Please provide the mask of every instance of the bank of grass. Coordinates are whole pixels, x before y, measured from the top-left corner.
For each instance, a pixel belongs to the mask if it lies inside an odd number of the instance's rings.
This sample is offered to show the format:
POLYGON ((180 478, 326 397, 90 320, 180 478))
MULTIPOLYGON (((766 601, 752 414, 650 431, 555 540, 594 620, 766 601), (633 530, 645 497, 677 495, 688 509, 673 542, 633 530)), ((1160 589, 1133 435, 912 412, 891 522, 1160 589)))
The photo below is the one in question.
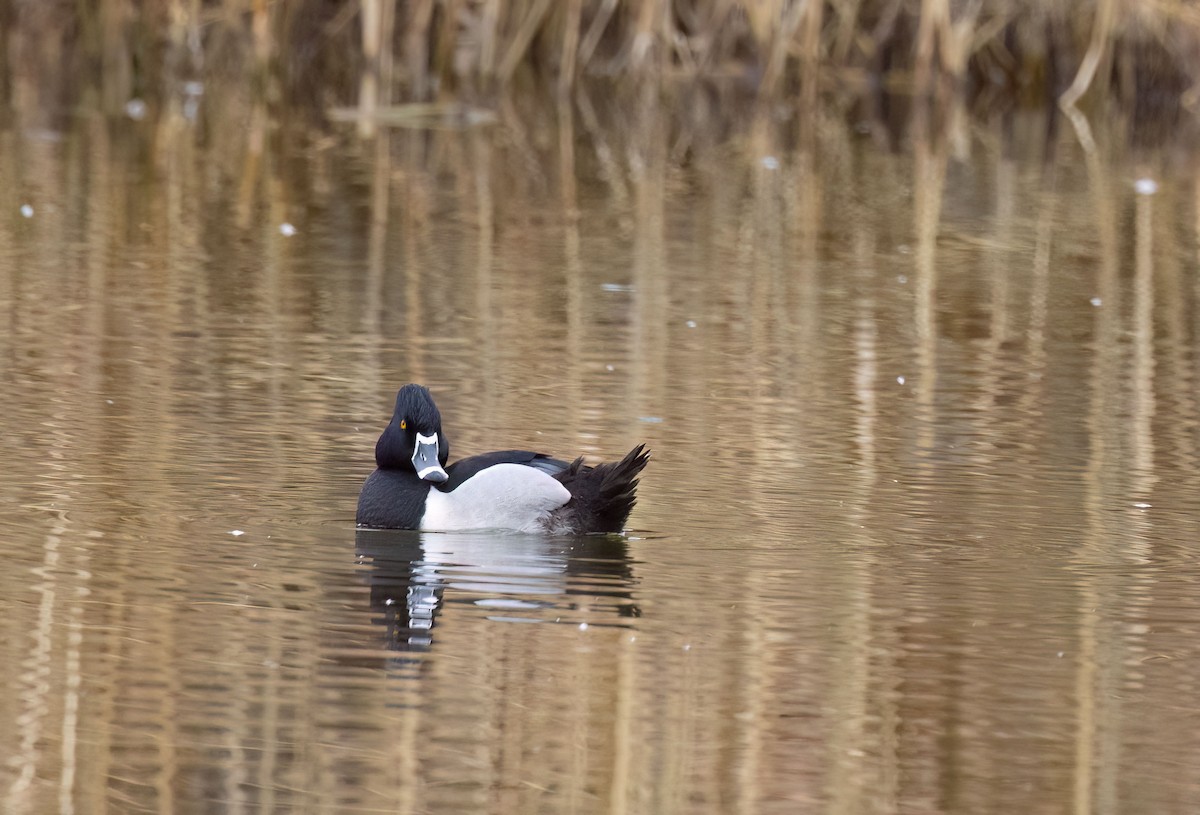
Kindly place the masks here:
POLYGON ((102 0, 87 4, 56 0, 0 0, 4 82, 8 87, 16 73, 39 70, 60 76, 64 91, 78 83, 97 83, 114 106, 129 97, 154 98, 177 82, 211 76, 252 83, 267 95, 329 107, 351 105, 370 108, 429 101, 490 102, 515 90, 565 94, 590 78, 670 89, 704 82, 760 99, 786 101, 830 91, 962 95, 981 104, 1052 105, 1098 97, 1134 107, 1194 110, 1200 73, 1200 8, 1184 0, 595 0, 102 0))

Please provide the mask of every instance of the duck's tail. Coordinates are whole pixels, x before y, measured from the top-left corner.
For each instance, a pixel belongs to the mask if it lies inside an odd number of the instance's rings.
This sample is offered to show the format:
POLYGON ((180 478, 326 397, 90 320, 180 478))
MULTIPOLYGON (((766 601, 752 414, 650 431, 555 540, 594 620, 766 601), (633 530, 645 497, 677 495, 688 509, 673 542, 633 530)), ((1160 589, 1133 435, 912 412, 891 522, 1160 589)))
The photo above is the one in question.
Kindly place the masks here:
POLYGON ((555 477, 571 492, 572 498, 557 514, 562 513, 555 520, 571 531, 579 533, 618 533, 623 531, 625 523, 636 502, 636 491, 639 475, 648 463, 650 455, 644 444, 638 444, 620 462, 599 464, 594 467, 583 465, 583 458, 578 458, 555 477))

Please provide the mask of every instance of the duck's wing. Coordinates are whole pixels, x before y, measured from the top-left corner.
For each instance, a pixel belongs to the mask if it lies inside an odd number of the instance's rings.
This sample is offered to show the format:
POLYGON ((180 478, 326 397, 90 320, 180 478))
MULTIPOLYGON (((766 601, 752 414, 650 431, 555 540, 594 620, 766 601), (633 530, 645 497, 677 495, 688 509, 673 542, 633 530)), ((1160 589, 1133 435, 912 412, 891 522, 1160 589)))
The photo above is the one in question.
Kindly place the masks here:
POLYGON ((505 463, 519 464, 533 467, 555 477, 569 467, 569 463, 546 455, 530 451, 516 450, 505 450, 476 455, 455 462, 446 468, 449 478, 447 482, 436 485, 442 491, 451 491, 479 472, 489 467, 505 463))

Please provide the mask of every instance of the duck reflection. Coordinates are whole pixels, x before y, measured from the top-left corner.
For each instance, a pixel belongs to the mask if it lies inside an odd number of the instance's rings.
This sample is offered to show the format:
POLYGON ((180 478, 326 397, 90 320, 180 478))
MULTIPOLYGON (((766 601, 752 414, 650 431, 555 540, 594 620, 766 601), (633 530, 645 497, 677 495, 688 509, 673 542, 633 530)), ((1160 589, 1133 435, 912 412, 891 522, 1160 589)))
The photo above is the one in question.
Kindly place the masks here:
POLYGON ((372 610, 383 613, 374 620, 385 627, 389 649, 420 652, 432 647, 434 628, 447 603, 471 605, 497 621, 624 625, 641 614, 633 595, 634 578, 626 539, 615 536, 551 537, 480 533, 425 533, 409 531, 360 529, 356 535, 356 555, 371 567, 367 575, 372 610))

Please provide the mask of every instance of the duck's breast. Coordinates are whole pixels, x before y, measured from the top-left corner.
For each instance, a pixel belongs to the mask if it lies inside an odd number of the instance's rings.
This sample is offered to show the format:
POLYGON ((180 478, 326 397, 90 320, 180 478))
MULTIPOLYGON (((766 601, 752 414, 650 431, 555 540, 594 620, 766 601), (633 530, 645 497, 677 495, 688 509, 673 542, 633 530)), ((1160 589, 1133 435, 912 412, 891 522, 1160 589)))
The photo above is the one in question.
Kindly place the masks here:
POLYGON ((430 531, 449 531, 483 529, 501 529, 529 532, 544 532, 550 512, 566 504, 572 496, 560 482, 541 470, 520 464, 502 463, 483 469, 449 493, 434 488, 430 489, 420 527, 430 531))

